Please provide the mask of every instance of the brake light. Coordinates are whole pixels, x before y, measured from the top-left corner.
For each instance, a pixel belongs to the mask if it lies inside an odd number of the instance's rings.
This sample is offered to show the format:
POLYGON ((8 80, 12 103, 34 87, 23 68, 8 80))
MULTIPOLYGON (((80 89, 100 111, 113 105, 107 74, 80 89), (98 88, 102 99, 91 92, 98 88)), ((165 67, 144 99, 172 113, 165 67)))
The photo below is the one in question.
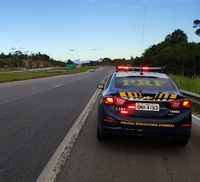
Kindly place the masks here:
POLYGON ((126 103, 127 100, 119 97, 113 96, 108 96, 104 98, 104 103, 109 105, 122 106, 126 103))
POLYGON ((180 99, 176 100, 170 101, 170 106, 171 104, 172 108, 176 109, 187 108, 191 108, 191 102, 187 99, 180 99))

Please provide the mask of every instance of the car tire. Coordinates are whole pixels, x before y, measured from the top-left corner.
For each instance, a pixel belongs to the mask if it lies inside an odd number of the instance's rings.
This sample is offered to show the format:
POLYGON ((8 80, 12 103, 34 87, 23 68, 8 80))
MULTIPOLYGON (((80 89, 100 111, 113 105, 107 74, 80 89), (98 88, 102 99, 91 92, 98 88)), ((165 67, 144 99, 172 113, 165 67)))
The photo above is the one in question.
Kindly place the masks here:
POLYGON ((183 138, 179 139, 181 138, 177 138, 175 139, 174 140, 176 145, 177 143, 177 145, 182 147, 186 146, 189 140, 189 138, 183 138))
POLYGON ((97 138, 100 142, 101 141, 108 139, 108 138, 105 134, 101 133, 101 132, 98 126, 97 127, 97 138))

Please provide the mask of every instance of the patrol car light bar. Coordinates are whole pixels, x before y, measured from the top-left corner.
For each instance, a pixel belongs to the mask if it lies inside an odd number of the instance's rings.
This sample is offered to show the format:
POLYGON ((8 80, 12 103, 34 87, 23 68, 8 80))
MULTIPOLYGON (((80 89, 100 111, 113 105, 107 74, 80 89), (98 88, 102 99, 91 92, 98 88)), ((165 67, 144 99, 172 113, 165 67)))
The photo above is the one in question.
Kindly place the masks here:
POLYGON ((166 68, 164 67, 150 67, 146 66, 138 67, 124 66, 118 65, 116 68, 117 73, 119 71, 135 71, 146 72, 151 71, 149 72, 157 71, 164 72, 162 71, 166 68))

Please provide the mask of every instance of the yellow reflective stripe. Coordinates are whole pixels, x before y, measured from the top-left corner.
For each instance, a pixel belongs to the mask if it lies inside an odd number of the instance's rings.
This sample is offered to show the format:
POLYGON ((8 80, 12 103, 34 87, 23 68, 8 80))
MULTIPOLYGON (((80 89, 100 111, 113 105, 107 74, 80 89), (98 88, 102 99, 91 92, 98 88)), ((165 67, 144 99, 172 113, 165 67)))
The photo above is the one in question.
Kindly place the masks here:
POLYGON ((165 94, 164 97, 164 99, 168 99, 169 95, 170 94, 165 94))
POLYGON ((121 98, 122 97, 127 97, 126 92, 119 92, 121 98))
POLYGON ((161 99, 163 95, 164 94, 160 94, 158 98, 161 99))
POLYGON ((134 92, 134 97, 137 98, 138 96, 136 92, 134 92))
POLYGON ((170 99, 176 99, 177 95, 175 94, 171 94, 170 99))
POLYGON ((131 98, 133 98, 133 94, 130 92, 128 92, 128 96, 131 98))

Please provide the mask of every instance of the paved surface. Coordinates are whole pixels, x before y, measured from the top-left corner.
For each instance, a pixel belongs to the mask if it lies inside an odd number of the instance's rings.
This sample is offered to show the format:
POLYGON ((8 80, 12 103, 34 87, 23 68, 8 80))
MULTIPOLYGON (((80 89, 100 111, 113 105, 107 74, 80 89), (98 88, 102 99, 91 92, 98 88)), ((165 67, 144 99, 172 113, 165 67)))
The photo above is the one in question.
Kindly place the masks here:
POLYGON ((69 130, 73 123, 79 115, 94 93, 95 92, 97 83, 101 82, 110 69, 109 67, 95 72, 90 72, 71 75, 24 81, 4 84, 0 84, 0 182, 31 182, 36 180, 51 157, 69 130))
POLYGON ((192 136, 188 144, 185 148, 180 147, 173 144, 168 140, 163 140, 147 138, 131 137, 123 137, 113 138, 107 141, 99 142, 96 137, 97 108, 95 107, 88 118, 86 124, 83 128, 74 147, 57 177, 57 182, 132 182, 195 182, 200 180, 200 129, 196 126, 193 125, 192 136))

